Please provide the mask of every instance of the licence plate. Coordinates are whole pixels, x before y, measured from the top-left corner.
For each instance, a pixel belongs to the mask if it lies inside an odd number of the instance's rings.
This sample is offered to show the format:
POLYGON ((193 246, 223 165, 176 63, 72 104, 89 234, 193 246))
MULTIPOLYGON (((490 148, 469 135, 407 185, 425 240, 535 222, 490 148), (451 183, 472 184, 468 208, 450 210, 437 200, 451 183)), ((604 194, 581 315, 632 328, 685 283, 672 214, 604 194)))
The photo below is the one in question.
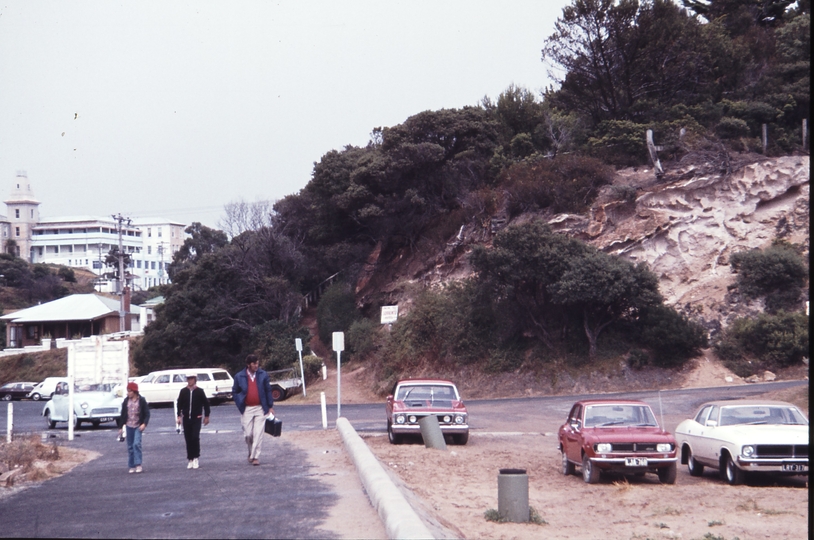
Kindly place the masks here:
POLYGON ((782 464, 782 471, 795 472, 808 472, 808 466, 803 464, 782 464))
POLYGON ((625 460, 625 465, 631 467, 644 467, 648 465, 648 458, 630 457, 626 457, 625 460))
POLYGON ((109 422, 113 420, 113 418, 111 417, 103 417, 98 419, 99 422, 109 422))

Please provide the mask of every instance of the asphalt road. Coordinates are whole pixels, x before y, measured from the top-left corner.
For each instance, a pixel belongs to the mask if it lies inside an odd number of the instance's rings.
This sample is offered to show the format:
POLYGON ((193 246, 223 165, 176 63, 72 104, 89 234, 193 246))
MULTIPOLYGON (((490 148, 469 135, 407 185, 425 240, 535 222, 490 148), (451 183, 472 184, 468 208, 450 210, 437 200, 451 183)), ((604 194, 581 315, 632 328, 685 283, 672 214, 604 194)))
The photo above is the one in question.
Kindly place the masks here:
MULTIPOLYGON (((327 538, 337 535, 319 528, 338 497, 334 490, 310 471, 304 452, 281 439, 266 439, 260 468, 248 466, 237 410, 231 402, 213 407, 210 425, 203 429, 201 470, 187 471, 183 437, 175 432, 173 407, 153 408, 150 425, 144 436, 144 474, 127 474, 126 444, 117 442, 113 423, 96 429, 82 425, 71 442, 64 422, 49 431, 41 414, 43 402, 14 402, 14 436, 25 433, 43 434, 49 440, 98 452, 102 455, 67 474, 0 500, 0 536, 25 537, 327 538)), ((596 394, 568 396, 467 401, 472 431, 516 431, 518 426, 539 426, 538 431, 552 431, 563 422, 573 402, 596 394)), ((808 380, 778 382, 710 388, 608 394, 620 398, 643 399, 664 419, 664 426, 670 431, 702 403, 714 399, 736 399, 807 384, 808 380)), ((274 407, 286 430, 322 430, 321 407, 317 405, 287 405, 284 401, 274 407)), ((358 432, 385 432, 384 404, 342 405, 342 413, 358 432)), ((0 434, 5 437, 7 426, 7 406, 0 404, 0 434)), ((329 428, 335 426, 336 405, 328 407, 329 428)))

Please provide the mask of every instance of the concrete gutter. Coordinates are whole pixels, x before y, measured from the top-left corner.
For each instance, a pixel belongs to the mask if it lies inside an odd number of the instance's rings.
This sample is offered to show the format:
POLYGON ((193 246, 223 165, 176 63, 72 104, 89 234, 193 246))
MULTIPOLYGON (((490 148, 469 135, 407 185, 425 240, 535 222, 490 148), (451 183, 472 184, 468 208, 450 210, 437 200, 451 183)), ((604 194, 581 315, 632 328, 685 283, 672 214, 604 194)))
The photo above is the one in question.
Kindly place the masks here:
POLYGON ((336 422, 336 427, 355 466, 367 494, 382 520, 389 539, 434 539, 433 535, 386 472, 381 464, 345 417, 339 417, 336 422))

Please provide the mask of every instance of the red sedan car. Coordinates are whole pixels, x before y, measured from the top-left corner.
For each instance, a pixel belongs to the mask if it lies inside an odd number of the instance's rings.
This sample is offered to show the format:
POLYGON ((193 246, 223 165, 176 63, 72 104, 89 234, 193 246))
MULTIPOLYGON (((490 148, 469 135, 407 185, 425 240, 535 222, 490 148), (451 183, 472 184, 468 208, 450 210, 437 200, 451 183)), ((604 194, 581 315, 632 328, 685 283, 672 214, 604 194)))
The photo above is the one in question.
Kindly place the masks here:
POLYGON ((421 435, 419 420, 432 414, 437 417, 440 428, 444 435, 450 435, 457 444, 463 445, 468 442, 469 434, 467 411, 454 383, 448 380, 432 379, 409 379, 398 381, 395 385, 392 394, 388 396, 386 402, 387 428, 389 440, 392 444, 399 444, 405 435, 421 435))
POLYGON ((576 466, 580 466, 584 481, 588 483, 598 483, 602 471, 611 471, 628 474, 656 473, 662 483, 673 484, 676 479, 677 456, 675 438, 659 426, 649 405, 641 401, 631 400, 597 400, 581 400, 573 405, 566 421, 558 431, 559 448, 562 453, 562 473, 566 475, 574 474, 576 466))

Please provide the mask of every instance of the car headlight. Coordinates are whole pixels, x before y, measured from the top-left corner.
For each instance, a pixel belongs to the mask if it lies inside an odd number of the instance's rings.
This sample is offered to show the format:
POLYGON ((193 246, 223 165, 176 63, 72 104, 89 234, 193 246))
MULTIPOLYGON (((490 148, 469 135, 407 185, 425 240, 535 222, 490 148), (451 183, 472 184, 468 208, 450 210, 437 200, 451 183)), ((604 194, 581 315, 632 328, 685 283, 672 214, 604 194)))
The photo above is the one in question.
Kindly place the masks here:
POLYGON ((88 407, 89 406, 87 402, 82 402, 81 405, 80 405, 83 410, 86 410, 88 407))
POLYGON ((656 447, 657 452, 669 452, 673 450, 673 446, 672 443, 658 443, 656 447))
POLYGON ((442 422, 445 424, 447 424, 451 423, 452 419, 450 415, 444 415, 442 418, 442 422))
POLYGON ((410 415, 408 418, 409 423, 413 424, 417 422, 417 417, 414 415, 410 415))
POLYGON ((755 454, 755 450, 754 446, 750 445, 746 445, 742 447, 742 449, 741 454, 745 457, 750 457, 754 455, 755 454))
POLYGON ((599 453, 607 453, 612 451, 612 445, 609 443, 599 443, 595 445, 595 451, 599 453))
POLYGON ((396 415, 395 420, 396 423, 399 424, 404 424, 405 422, 405 416, 403 415, 396 415))
POLYGON ((466 422, 466 418, 465 415, 456 415, 455 418, 455 423, 460 425, 465 423, 466 422))

